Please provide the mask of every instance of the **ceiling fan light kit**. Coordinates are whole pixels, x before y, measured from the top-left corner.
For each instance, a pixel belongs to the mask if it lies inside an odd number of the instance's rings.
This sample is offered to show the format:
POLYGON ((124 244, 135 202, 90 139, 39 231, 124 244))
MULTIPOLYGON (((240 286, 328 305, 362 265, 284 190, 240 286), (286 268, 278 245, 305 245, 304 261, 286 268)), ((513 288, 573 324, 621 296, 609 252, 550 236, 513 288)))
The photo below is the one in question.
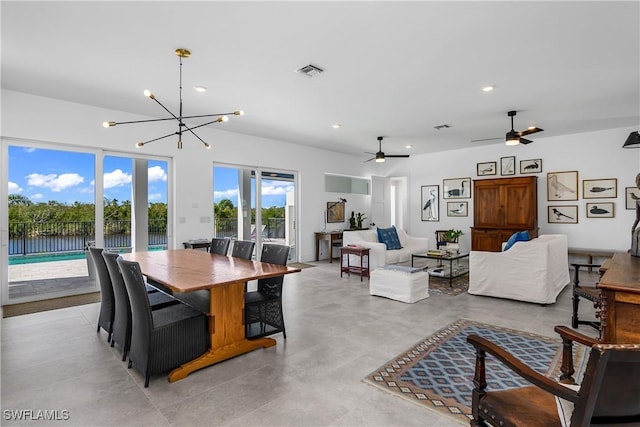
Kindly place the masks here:
POLYGON ((385 162, 387 157, 392 158, 407 158, 411 156, 407 154, 401 155, 385 155, 385 154, 381 149, 381 143, 384 137, 378 135, 377 139, 379 144, 379 148, 378 152, 374 153, 366 152, 368 154, 372 154, 375 156, 365 161, 366 162, 373 160, 377 163, 381 163, 385 162))
POLYGON ((189 116, 183 116, 182 83, 182 59, 190 57, 191 53, 188 49, 182 48, 177 48, 174 53, 179 57, 179 113, 177 116, 161 103, 150 90, 144 90, 144 95, 159 104, 171 117, 156 119, 141 120, 121 122, 109 121, 103 122, 103 127, 107 128, 125 124, 142 123, 175 120, 178 122, 178 131, 142 142, 135 143, 136 148, 141 148, 145 145, 174 135, 178 135, 177 148, 182 150, 182 137, 183 133, 188 132, 197 138, 202 143, 205 148, 209 149, 211 145, 198 136, 194 131, 195 129, 212 124, 226 122, 229 120, 228 115, 242 116, 244 112, 240 110, 226 113, 219 113, 189 116), (217 118, 195 126, 188 126, 183 120, 190 119, 208 118, 217 118))

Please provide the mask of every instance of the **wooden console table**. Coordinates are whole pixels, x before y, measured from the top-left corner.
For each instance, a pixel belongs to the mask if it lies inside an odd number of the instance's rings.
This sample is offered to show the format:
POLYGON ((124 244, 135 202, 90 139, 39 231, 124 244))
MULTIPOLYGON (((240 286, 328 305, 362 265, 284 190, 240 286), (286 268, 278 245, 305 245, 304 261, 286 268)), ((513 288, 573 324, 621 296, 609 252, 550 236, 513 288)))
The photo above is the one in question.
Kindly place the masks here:
POLYGON ((329 241, 329 262, 332 263, 333 255, 332 251, 333 251, 334 242, 339 242, 341 243, 343 235, 342 231, 335 231, 331 232, 315 232, 315 241, 316 247, 315 260, 319 262, 320 243, 323 239, 329 241))
POLYGON ((615 253, 597 287, 601 290, 601 307, 599 313, 601 324, 601 342, 613 344, 632 343, 640 343, 640 257, 634 257, 627 253, 615 253))
POLYGON ((345 246, 340 248, 340 274, 342 278, 343 272, 359 274, 361 282, 364 277, 370 278, 369 269, 369 256, 370 248, 366 248, 361 246, 345 246), (350 262, 349 255, 354 255, 359 256, 359 265, 351 265, 350 262), (364 260, 366 256, 366 265, 365 267, 364 260), (346 254, 346 262, 344 258, 346 254))

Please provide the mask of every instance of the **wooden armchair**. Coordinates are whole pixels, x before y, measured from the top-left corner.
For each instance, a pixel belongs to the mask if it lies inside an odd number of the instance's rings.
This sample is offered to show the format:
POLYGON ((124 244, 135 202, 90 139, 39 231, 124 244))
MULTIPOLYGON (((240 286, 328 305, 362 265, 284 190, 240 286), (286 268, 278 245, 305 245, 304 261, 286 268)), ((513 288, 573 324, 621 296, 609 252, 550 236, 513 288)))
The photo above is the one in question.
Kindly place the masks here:
MULTIPOLYGON (((485 426, 489 423, 494 426, 560 426, 569 425, 561 420, 558 402, 568 401, 574 405, 570 415, 570 426, 577 427, 605 423, 609 425, 628 423, 640 423, 640 344, 613 345, 609 344, 596 344, 591 347, 590 355, 582 383, 577 391, 553 380, 533 370, 505 350, 493 343, 476 335, 470 335, 466 340, 476 348, 475 376, 473 381, 474 387, 472 394, 472 426, 485 426), (532 386, 496 391, 487 390, 485 357, 487 352, 530 382, 532 386)), ((574 333, 574 338, 581 334, 574 333)))
POLYGON ((574 269, 574 277, 572 295, 573 306, 571 323, 573 328, 577 328, 581 324, 588 325, 600 331, 600 322, 595 320, 579 320, 578 312, 580 299, 581 298, 585 299, 593 303, 594 308, 597 310, 600 306, 600 290, 593 286, 588 286, 580 285, 579 274, 581 266, 590 270, 593 268, 600 268, 602 264, 579 264, 575 263, 571 264, 574 269))

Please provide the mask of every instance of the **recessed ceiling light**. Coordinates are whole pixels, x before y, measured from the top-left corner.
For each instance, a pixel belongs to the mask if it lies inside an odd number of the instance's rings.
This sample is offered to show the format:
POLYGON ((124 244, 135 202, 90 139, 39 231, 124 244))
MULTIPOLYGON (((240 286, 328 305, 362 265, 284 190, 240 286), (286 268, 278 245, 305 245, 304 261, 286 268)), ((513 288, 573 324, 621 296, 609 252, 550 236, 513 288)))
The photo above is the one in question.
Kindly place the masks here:
POLYGON ((410 149, 414 146, 410 144, 408 144, 404 146, 406 147, 404 148, 410 149))
POLYGON ((205 92, 207 91, 207 87, 198 85, 193 87, 195 88, 194 89, 198 92, 205 92))
POLYGON ((484 92, 490 92, 494 91, 495 87, 496 86, 490 85, 483 87, 482 90, 484 92))
POLYGON ((335 129, 339 129, 341 126, 341 124, 335 123, 337 124, 332 124, 331 127, 335 129))

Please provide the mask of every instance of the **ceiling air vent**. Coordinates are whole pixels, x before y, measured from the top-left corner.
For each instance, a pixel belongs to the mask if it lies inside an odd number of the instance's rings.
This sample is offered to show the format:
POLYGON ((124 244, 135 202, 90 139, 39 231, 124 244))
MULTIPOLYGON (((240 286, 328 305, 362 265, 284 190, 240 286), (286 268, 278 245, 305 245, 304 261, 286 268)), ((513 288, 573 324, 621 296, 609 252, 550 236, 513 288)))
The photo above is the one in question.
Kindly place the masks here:
POLYGON ((311 77, 315 76, 323 72, 324 71, 322 68, 309 64, 295 71, 298 73, 311 77))

